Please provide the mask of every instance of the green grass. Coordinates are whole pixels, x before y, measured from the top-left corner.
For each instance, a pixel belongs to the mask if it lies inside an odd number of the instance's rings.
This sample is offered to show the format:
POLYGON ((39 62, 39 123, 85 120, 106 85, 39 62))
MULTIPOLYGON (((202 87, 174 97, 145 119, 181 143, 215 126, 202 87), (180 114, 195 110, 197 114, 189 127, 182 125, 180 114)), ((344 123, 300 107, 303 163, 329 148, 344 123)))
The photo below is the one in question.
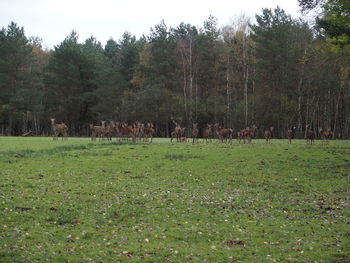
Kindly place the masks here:
POLYGON ((262 140, 255 140, 252 145, 209 143, 169 143, 170 140, 156 139, 154 143, 91 142, 88 138, 71 138, 67 141, 54 141, 50 138, 28 138, 0 137, 0 262, 265 262, 350 262, 350 211, 349 207, 350 185, 350 141, 332 141, 326 146, 317 141, 315 145, 306 145, 304 140, 295 140, 291 146, 284 140, 274 140, 268 145, 262 140))

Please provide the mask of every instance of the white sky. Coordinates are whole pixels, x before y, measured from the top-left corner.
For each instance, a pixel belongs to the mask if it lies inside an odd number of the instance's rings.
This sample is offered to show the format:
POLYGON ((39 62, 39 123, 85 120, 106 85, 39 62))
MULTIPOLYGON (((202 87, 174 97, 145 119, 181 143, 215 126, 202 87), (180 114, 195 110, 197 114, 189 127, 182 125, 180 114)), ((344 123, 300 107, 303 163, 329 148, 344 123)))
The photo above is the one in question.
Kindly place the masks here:
POLYGON ((163 20, 167 26, 177 27, 181 22, 189 23, 198 27, 202 27, 204 21, 212 14, 218 21, 219 27, 229 24, 234 17, 243 13, 249 17, 254 18, 255 14, 261 14, 261 8, 274 8, 278 5, 294 18, 300 17, 297 0, 210 0, 139 0, 0 0, 0 27, 7 27, 12 20, 19 26, 23 26, 27 37, 34 36, 42 39, 44 47, 51 48, 61 43, 72 30, 77 31, 80 43, 92 35, 104 45, 109 38, 116 40, 121 39, 123 33, 127 31, 136 36, 149 35, 150 29, 163 20))

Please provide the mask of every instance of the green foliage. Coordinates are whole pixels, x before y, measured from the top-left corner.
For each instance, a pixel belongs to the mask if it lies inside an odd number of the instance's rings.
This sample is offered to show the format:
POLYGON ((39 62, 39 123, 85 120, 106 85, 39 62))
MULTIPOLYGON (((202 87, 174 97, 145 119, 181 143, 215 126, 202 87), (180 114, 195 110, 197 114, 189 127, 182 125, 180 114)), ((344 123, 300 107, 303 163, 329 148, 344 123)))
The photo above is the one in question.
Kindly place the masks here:
POLYGON ((273 123, 277 123, 286 122, 285 126, 296 120, 297 116, 289 113, 297 112, 295 106, 290 109, 290 103, 285 103, 289 100, 296 100, 297 95, 302 95, 296 88, 304 73, 303 70, 305 63, 307 63, 305 55, 308 53, 312 43, 312 33, 307 25, 293 19, 278 7, 273 11, 269 9, 264 9, 262 15, 256 15, 257 25, 251 26, 253 32, 252 37, 254 44, 254 53, 256 61, 256 79, 261 87, 260 91, 257 95, 261 103, 257 106, 257 118, 265 121, 264 125, 269 126, 273 123), (269 96, 265 96, 268 92, 269 96))
POLYGON ((111 119, 132 122, 136 120, 154 123, 157 135, 168 136, 174 127, 171 118, 179 119, 186 130, 186 136, 190 136, 192 123, 197 122, 201 130, 209 123, 219 123, 236 131, 253 124, 262 128, 274 126, 276 136, 285 137, 286 127, 297 125, 299 134, 303 134, 306 123, 316 123, 326 129, 336 129, 335 136, 346 137, 349 133, 349 96, 348 37, 346 33, 347 22, 346 2, 333 0, 324 5, 326 18, 344 34, 336 35, 326 40, 307 24, 292 18, 278 7, 274 10, 264 9, 256 17, 257 24, 249 26, 249 19, 243 16, 224 28, 218 28, 217 19, 210 15, 200 27, 182 23, 172 29, 162 21, 151 29, 150 35, 138 39, 127 31, 118 41, 110 39, 104 47, 93 36, 80 43, 77 32, 72 31, 53 51, 43 50, 39 38, 25 36, 24 30, 13 23, 7 29, 3 28, 0 33, 0 97, 0 133, 7 134, 28 135, 28 130, 37 135, 51 133, 49 118, 55 117, 58 123, 63 121, 69 126, 71 135, 87 135, 89 123, 99 124, 101 120, 111 119), (339 43, 334 45, 334 39, 339 43))
POLYGON ((31 93, 32 91, 27 83, 31 77, 31 68, 30 66, 32 62, 32 47, 25 35, 23 27, 22 28, 18 27, 16 23, 12 22, 7 28, 2 28, 0 32, 0 104, 2 109, 0 112, 0 117, 3 121, 7 119, 12 127, 12 121, 15 114, 28 109, 28 103, 26 95, 31 93))
POLYGON ((328 0, 323 7, 325 11, 325 16, 322 18, 317 20, 317 23, 320 28, 324 29, 326 33, 333 41, 335 43, 343 47, 350 44, 350 2, 345 0, 328 0))

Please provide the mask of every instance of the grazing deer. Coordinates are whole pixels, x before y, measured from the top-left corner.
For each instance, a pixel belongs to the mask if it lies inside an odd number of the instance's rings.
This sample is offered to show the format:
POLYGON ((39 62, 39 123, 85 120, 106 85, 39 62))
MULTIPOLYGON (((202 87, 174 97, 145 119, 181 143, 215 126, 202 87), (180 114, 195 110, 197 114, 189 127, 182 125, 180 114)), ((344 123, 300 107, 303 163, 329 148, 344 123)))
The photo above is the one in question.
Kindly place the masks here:
POLYGON ((315 133, 314 131, 310 129, 310 125, 307 124, 306 127, 306 137, 307 143, 313 144, 316 136, 315 137, 315 133))
POLYGON ((53 140, 58 140, 58 136, 61 135, 62 135, 62 141, 63 139, 67 140, 68 134, 68 127, 67 125, 63 123, 59 124, 55 124, 55 118, 51 118, 51 125, 53 133, 53 140))
POLYGON ((199 131, 197 127, 198 127, 198 123, 193 123, 192 135, 193 139, 193 143, 195 143, 195 140, 198 140, 199 131))
POLYGON ((324 144, 328 144, 330 139, 333 137, 333 132, 329 130, 327 131, 325 131, 321 128, 319 128, 319 132, 321 136, 322 140, 323 145, 324 144))
POLYGON ((180 142, 187 142, 187 140, 188 142, 187 137, 180 137, 180 142))
POLYGON ((213 125, 211 124, 207 124, 207 128, 203 130, 203 141, 204 143, 204 139, 207 143, 209 139, 210 143, 212 138, 213 132, 213 125))
POLYGON ((293 139, 294 139, 296 127, 294 126, 290 129, 288 129, 287 134, 288 139, 288 143, 291 144, 292 140, 293 139))
POLYGON ((222 128, 217 122, 214 126, 214 128, 219 139, 223 142, 229 140, 231 143, 232 139, 232 136, 233 130, 229 128, 222 128))
POLYGON ((270 130, 266 130, 264 133, 264 136, 266 140, 266 143, 270 143, 270 141, 273 136, 273 131, 274 127, 270 127, 270 130))

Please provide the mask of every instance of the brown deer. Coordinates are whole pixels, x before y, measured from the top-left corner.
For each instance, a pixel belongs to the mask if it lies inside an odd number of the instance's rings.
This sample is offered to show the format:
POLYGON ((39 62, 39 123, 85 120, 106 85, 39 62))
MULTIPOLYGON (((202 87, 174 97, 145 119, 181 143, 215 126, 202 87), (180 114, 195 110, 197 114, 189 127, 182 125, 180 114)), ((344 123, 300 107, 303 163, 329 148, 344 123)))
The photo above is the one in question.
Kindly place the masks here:
POLYGON ((133 137, 135 137, 135 141, 138 140, 142 141, 141 140, 141 136, 142 137, 141 131, 142 123, 138 121, 135 121, 132 125, 131 127, 132 131, 133 137))
POLYGON ((100 142, 101 139, 102 141, 105 134, 105 131, 104 122, 101 122, 104 124, 100 126, 94 126, 93 124, 89 124, 91 136, 91 141, 96 141, 96 137, 98 137, 100 142))
POLYGON ((187 140, 188 142, 187 137, 180 137, 180 142, 187 142, 187 140))
POLYGON ((58 140, 58 136, 61 135, 62 135, 62 141, 63 139, 67 140, 68 134, 68 126, 65 124, 64 123, 58 124, 55 123, 55 118, 51 118, 51 125, 53 133, 53 138, 54 140, 58 140))
POLYGON ((251 127, 247 127, 246 129, 242 130, 243 135, 243 139, 244 143, 246 143, 246 139, 248 143, 251 143, 253 138, 255 137, 255 132, 257 128, 258 127, 254 125, 251 127))
POLYGON ((266 138, 266 143, 270 143, 270 141, 273 136, 273 131, 274 127, 270 127, 270 128, 269 130, 265 130, 264 134, 265 140, 266 138))
POLYGON ((244 135, 244 129, 242 130, 237 131, 237 139, 240 144, 242 140, 244 135))
POLYGON ((152 123, 147 123, 145 127, 143 129, 143 134, 144 138, 148 141, 149 137, 151 139, 151 143, 152 142, 154 131, 155 133, 154 126, 152 123))
POLYGON ((214 126, 214 130, 215 130, 218 137, 222 142, 229 140, 231 143, 232 139, 232 136, 233 130, 229 128, 222 128, 217 122, 214 126))
POLYGON ((199 131, 198 127, 198 123, 193 123, 192 135, 193 139, 193 143, 195 143, 195 140, 198 140, 199 131))
POLYGON ((203 130, 203 141, 204 143, 204 139, 207 143, 209 139, 210 143, 212 138, 213 132, 213 125, 211 124, 207 124, 207 128, 203 130))
MULTIPOLYGON (((173 132, 172 131, 172 135, 175 135, 177 140, 177 142, 181 142, 180 138, 183 136, 185 129, 186 128, 181 128, 180 124, 177 122, 172 118, 173 119, 171 119, 174 124, 175 124, 175 128, 173 132)), ((173 136, 172 137, 173 139, 173 136)))
POLYGON ((103 131, 103 135, 102 139, 107 138, 107 140, 112 140, 112 137, 115 129, 113 121, 102 121, 102 125, 104 129, 103 131))
POLYGON ((118 129, 122 138, 126 138, 126 139, 130 137, 131 137, 133 142, 137 141, 136 140, 136 139, 135 135, 133 131, 133 127, 132 126, 128 126, 128 124, 126 123, 119 123, 118 129))
POLYGON ((292 128, 287 130, 288 143, 291 144, 292 140, 293 139, 294 139, 296 127, 294 126, 292 127, 290 127, 292 128))
POLYGON ((328 144, 330 139, 332 139, 333 135, 333 132, 329 130, 327 131, 325 131, 321 128, 319 128, 319 132, 321 136, 322 140, 323 145, 324 144, 328 144))
POLYGON ((315 137, 315 133, 314 131, 310 129, 310 125, 307 124, 306 127, 306 137, 307 143, 313 144, 316 136, 315 137))

